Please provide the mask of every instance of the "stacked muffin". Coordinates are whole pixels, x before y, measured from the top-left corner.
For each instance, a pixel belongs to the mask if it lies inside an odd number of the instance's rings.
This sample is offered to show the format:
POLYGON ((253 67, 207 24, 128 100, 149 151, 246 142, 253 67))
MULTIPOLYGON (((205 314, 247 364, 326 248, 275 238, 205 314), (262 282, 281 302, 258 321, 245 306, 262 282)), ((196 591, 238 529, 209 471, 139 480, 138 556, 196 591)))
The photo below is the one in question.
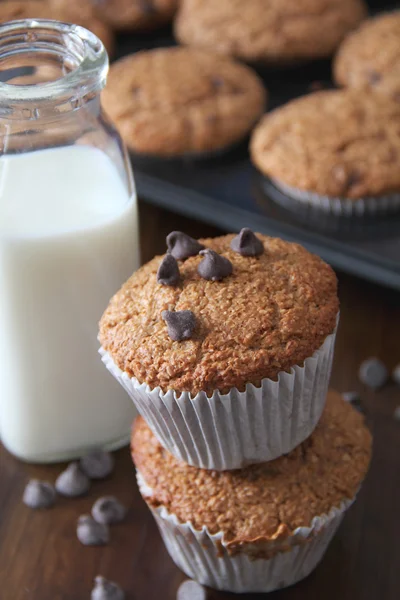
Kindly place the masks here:
POLYGON ((130 394, 143 418, 137 419, 132 438, 133 457, 137 466, 140 491, 154 514, 171 557, 189 576, 215 588, 233 591, 268 591, 291 584, 308 575, 321 558, 347 507, 352 503, 368 467, 371 439, 360 415, 332 391, 327 394, 338 315, 337 282, 329 265, 299 246, 244 230, 240 234, 196 241, 180 232, 174 232, 167 237, 168 252, 139 269, 112 299, 100 322, 101 352, 105 365, 130 394))

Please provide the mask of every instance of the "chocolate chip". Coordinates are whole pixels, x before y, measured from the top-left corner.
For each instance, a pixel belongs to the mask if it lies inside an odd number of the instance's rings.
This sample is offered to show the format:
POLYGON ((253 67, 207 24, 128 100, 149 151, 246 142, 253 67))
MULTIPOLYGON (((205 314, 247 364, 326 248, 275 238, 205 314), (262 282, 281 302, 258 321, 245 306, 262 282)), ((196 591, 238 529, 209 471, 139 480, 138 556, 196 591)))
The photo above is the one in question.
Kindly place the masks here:
POLYGON ((211 79, 212 86, 217 89, 222 87, 224 84, 225 83, 223 78, 218 76, 213 76, 211 79))
POLYGON ((108 525, 96 521, 89 515, 83 515, 79 517, 77 527, 77 536, 80 542, 84 545, 104 545, 108 543, 110 539, 108 525))
POLYGON ((218 281, 223 279, 231 274, 233 269, 232 264, 226 257, 220 255, 211 249, 200 250, 200 254, 204 257, 198 266, 198 272, 203 279, 214 281, 218 281))
POLYGON ((111 474, 114 468, 114 460, 111 454, 101 450, 90 452, 80 460, 80 467, 87 476, 92 479, 101 479, 105 478, 111 474))
POLYGON ((400 421, 400 406, 397 406, 393 414, 393 415, 395 419, 395 420, 400 421))
POLYGON ((107 580, 101 576, 97 576, 95 579, 95 586, 92 591, 91 596, 91 600, 125 600, 125 595, 122 589, 114 582, 107 580))
POLYGON ((384 363, 377 358, 373 357, 366 360, 360 365, 359 370, 359 377, 360 381, 369 387, 373 389, 379 389, 387 382, 389 375, 384 363))
POLYGON ((157 282, 163 285, 170 286, 175 286, 178 284, 180 277, 179 267, 176 258, 171 254, 166 254, 159 266, 157 273, 157 282))
POLYGON ((196 321, 194 313, 191 310, 175 311, 164 310, 161 314, 163 319, 167 324, 168 333, 171 339, 175 341, 182 341, 191 338, 193 332, 196 325, 196 321))
POLYGON ((366 413, 365 409, 361 401, 361 397, 360 396, 357 392, 351 391, 349 392, 344 392, 342 395, 345 401, 349 402, 352 406, 354 408, 361 413, 364 414, 366 413))
POLYGON ((55 486, 58 493, 67 497, 77 497, 86 494, 90 487, 90 481, 86 474, 82 472, 77 462, 73 462, 60 474, 56 480, 55 486))
POLYGON ((367 74, 368 80, 371 85, 375 85, 381 80, 382 76, 381 74, 374 70, 369 70, 367 74))
POLYGON ((178 589, 177 593, 176 600, 206 600, 207 596, 206 591, 203 586, 195 581, 187 580, 182 583, 178 589))
POLYGON ((178 260, 183 260, 191 256, 197 255, 204 247, 204 246, 194 239, 182 232, 174 231, 169 234, 166 239, 168 251, 172 256, 178 260))
POLYGON ((262 242, 255 235, 249 228, 243 228, 237 236, 232 240, 231 244, 231 248, 243 256, 256 256, 261 255, 264 251, 264 247, 262 242))
POLYGON ((152 15, 157 13, 157 9, 154 4, 152 0, 139 0, 138 5, 139 3, 139 7, 142 12, 143 13, 147 15, 152 15))
POLYGON ((33 479, 28 482, 25 488, 23 496, 23 501, 26 506, 36 509, 43 508, 48 508, 54 505, 56 497, 56 492, 54 487, 50 482, 33 479))
POLYGON ((350 392, 344 392, 343 391, 342 396, 346 402, 353 403, 359 402, 360 400, 360 396, 357 392, 353 391, 348 391, 350 392))
POLYGON ((400 364, 393 369, 392 374, 393 381, 398 385, 400 386, 400 364))
POLYGON ((123 521, 126 515, 126 508, 113 496, 106 496, 98 499, 94 504, 92 508, 92 517, 99 523, 108 524, 115 524, 123 521))

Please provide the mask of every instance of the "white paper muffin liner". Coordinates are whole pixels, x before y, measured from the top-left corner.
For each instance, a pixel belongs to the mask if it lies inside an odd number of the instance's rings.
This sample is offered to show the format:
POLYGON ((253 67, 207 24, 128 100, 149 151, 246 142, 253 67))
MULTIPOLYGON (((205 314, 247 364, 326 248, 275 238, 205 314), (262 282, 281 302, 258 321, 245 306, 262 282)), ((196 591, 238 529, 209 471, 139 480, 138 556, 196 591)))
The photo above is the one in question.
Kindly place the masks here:
MULTIPOLYGON (((210 534, 205 526, 201 531, 195 529, 190 522, 180 523, 176 515, 170 514, 166 507, 150 508, 155 519, 168 552, 175 563, 185 574, 203 584, 213 588, 237 593, 248 592, 269 592, 292 585, 309 575, 321 560, 344 515, 345 511, 356 498, 344 500, 339 507, 332 508, 328 514, 315 517, 309 527, 299 527, 290 538, 283 541, 263 542, 262 550, 277 552, 270 558, 250 558, 247 553, 241 552, 231 556, 226 549, 222 533, 210 534), (285 545, 285 551, 278 551, 281 544, 285 545)), ((144 498, 152 496, 152 490, 146 484, 141 475, 137 473, 139 489, 144 498)), ((260 549, 259 545, 254 544, 254 549, 260 549)))
POLYGON ((336 216, 343 216, 347 217, 356 216, 364 216, 391 213, 400 210, 400 193, 389 194, 376 197, 372 196, 353 200, 348 198, 323 196, 313 192, 308 192, 288 185, 280 180, 271 179, 275 186, 288 196, 303 203, 332 214, 336 216))
POLYGON ((192 397, 187 391, 180 394, 171 389, 165 393, 158 387, 154 389, 121 371, 104 348, 99 348, 102 360, 108 369, 125 389, 157 438, 164 447, 177 458, 191 465, 205 469, 226 470, 241 468, 249 464, 269 461, 289 452, 307 438, 314 430, 324 409, 331 370, 336 332, 328 335, 321 347, 300 366, 296 365, 287 372, 280 372, 276 381, 269 379, 262 380, 260 388, 248 383, 244 392, 232 389, 226 395, 215 391, 210 398, 203 391, 192 397))

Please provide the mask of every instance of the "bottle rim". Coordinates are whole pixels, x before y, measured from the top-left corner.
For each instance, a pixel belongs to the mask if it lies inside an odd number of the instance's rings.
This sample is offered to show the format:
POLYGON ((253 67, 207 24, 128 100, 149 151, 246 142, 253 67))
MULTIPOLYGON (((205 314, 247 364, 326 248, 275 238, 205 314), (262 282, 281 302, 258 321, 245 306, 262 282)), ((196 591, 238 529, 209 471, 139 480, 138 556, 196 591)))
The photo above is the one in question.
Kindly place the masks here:
POLYGON ((56 80, 28 85, 15 85, 5 82, 0 82, 0 107, 33 103, 52 102, 58 104, 75 101, 79 104, 87 97, 92 97, 100 92, 105 84, 109 65, 108 56, 103 44, 93 33, 81 26, 52 20, 38 19, 28 19, 8 22, 0 25, 0 68, 7 60, 14 59, 19 55, 30 54, 39 59, 40 54, 54 57, 60 61, 67 60, 75 67, 56 80))

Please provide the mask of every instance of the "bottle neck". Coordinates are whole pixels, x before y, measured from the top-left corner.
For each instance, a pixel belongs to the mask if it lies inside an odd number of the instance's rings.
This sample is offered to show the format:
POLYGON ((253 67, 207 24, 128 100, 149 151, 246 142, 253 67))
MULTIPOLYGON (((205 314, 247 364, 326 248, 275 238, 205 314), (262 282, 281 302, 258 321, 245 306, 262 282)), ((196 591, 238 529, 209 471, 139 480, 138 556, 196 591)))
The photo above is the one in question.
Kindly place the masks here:
POLYGON ((35 127, 36 121, 52 121, 75 118, 84 106, 85 111, 97 116, 100 111, 99 94, 105 83, 108 67, 108 56, 102 44, 92 33, 81 27, 47 20, 28 20, 11 22, 0 26, 0 120, 16 121, 29 127, 35 127))

